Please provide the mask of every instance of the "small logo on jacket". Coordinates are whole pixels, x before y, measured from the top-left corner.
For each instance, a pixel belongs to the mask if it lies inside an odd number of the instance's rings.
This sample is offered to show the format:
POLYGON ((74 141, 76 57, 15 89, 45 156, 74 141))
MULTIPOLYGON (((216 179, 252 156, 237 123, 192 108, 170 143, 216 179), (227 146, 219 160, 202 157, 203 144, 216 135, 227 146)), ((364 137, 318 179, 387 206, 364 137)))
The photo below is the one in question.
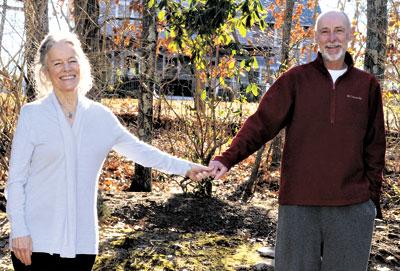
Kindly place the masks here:
POLYGON ((355 96, 348 94, 345 96, 348 98, 359 100, 362 100, 362 97, 355 96))

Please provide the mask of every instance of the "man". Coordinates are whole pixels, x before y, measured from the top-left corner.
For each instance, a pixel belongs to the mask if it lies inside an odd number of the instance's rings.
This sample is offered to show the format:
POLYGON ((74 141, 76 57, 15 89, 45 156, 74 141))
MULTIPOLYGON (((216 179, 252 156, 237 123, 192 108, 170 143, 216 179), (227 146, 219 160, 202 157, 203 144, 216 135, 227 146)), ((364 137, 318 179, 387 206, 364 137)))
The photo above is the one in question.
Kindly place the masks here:
POLYGON ((384 123, 380 87, 374 76, 354 67, 351 55, 346 51, 352 38, 352 33, 349 19, 345 13, 338 11, 330 11, 320 15, 317 20, 315 30, 315 40, 319 47, 318 58, 314 61, 291 69, 278 78, 262 99, 256 112, 248 118, 225 152, 209 163, 216 180, 223 175, 233 166, 247 157, 276 135, 282 128, 286 129, 285 143, 282 160, 276 249, 275 270, 280 271, 301 270, 310 271, 315 270, 356 271, 366 270, 369 256, 374 220, 377 209, 380 217, 379 201, 384 163, 385 145, 384 123))

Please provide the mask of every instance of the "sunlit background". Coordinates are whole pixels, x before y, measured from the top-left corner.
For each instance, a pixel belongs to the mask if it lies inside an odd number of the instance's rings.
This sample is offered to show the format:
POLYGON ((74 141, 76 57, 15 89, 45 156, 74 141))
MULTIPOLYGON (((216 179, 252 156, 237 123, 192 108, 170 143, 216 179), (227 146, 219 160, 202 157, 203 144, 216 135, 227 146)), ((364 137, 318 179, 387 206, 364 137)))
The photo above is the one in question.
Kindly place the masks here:
MULTIPOLYGON (((4 63, 11 60, 9 59, 14 56, 23 48, 21 44, 24 39, 24 24, 23 3, 22 1, 8 0, 1 0, 0 3, 1 7, 0 8, 1 19, 4 20, 4 27, 1 45, 1 58, 4 63), (3 16, 3 4, 7 4, 9 7, 6 12, 6 16, 3 16)), ((63 6, 59 6, 62 1, 54 0, 49 0, 49 27, 50 31, 55 31, 61 29, 67 29, 73 26, 71 21, 65 21, 69 18, 68 9, 68 1, 64 1, 63 6)), ((319 4, 322 12, 332 9, 341 8, 343 4, 345 12, 352 18, 355 11, 355 1, 342 1, 320 0, 319 4)), ((361 31, 365 31, 365 14, 361 14, 360 27, 361 31)))

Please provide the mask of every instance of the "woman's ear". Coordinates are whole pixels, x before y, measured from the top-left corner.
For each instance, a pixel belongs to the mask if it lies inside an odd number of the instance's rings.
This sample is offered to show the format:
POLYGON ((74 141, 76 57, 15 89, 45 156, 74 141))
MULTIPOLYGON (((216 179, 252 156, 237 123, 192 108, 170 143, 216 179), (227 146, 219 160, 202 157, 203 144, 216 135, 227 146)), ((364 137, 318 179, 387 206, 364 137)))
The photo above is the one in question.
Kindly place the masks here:
POLYGON ((41 71, 42 74, 46 80, 49 80, 50 76, 49 78, 48 68, 46 66, 42 66, 41 71))
POLYGON ((45 82, 46 84, 51 83, 50 77, 49 74, 47 67, 43 66, 40 71, 39 75, 41 82, 45 82))

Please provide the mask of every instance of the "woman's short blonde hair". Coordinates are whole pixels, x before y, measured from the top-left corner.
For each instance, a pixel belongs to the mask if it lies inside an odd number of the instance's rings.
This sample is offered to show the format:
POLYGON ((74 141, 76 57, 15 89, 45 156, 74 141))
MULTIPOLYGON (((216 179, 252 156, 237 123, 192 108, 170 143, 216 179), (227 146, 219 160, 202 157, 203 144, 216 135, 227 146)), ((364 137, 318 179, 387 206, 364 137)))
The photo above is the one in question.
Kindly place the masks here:
POLYGON ((48 94, 53 91, 53 87, 51 82, 46 73, 47 66, 46 59, 47 55, 49 51, 56 43, 60 41, 64 41, 72 45, 77 55, 78 62, 80 66, 80 80, 78 86, 78 93, 84 95, 92 88, 93 83, 93 79, 91 73, 91 67, 88 58, 81 47, 81 43, 78 38, 76 34, 69 32, 56 32, 47 34, 41 43, 39 48, 36 54, 33 68, 35 85, 36 87, 37 98, 40 98, 48 94))

